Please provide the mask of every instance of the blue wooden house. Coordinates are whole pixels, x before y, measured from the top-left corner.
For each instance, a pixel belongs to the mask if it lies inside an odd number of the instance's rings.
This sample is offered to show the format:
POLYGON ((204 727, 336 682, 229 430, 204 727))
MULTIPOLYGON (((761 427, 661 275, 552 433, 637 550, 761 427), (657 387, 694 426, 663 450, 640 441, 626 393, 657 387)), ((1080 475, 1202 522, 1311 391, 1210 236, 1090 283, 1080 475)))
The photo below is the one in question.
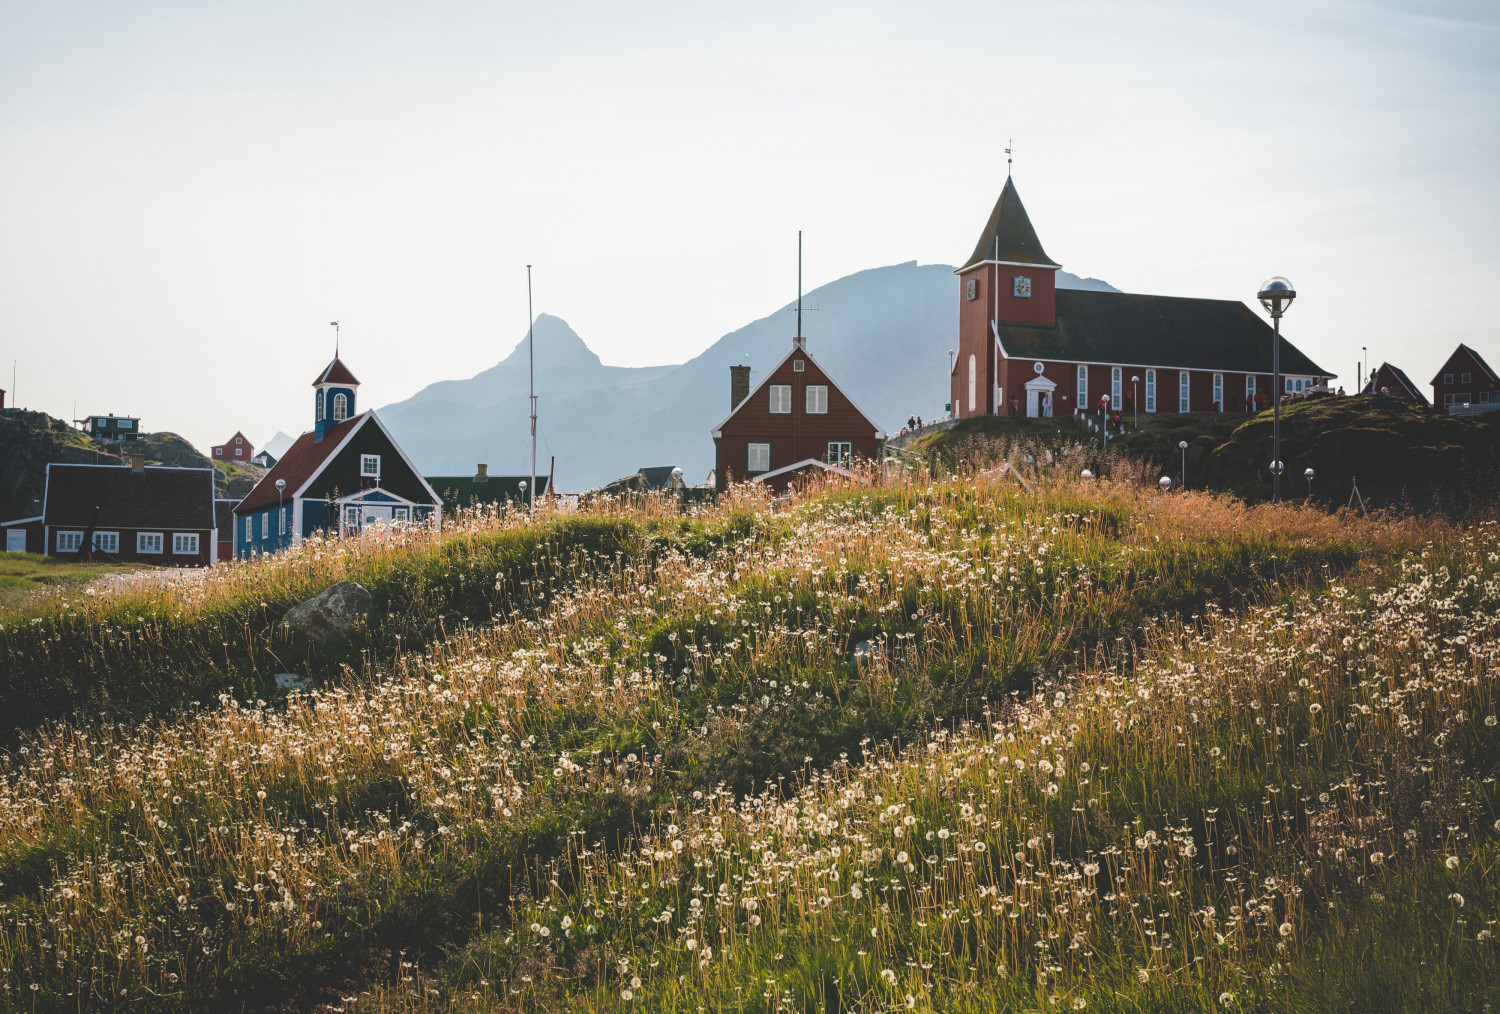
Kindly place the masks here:
POLYGON ((358 381, 337 356, 315 380, 315 427, 300 436, 234 510, 234 551, 239 560, 282 550, 316 533, 349 537, 380 526, 440 525, 442 502, 373 411, 355 414, 358 381))

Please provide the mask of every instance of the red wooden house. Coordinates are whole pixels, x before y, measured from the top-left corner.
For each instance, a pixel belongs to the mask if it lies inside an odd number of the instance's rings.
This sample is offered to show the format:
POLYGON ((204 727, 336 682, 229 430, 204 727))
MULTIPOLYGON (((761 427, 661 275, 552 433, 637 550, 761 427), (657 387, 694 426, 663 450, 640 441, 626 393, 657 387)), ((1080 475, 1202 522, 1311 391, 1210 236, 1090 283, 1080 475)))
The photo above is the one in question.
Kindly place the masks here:
MULTIPOLYGON (((1061 267, 1045 253, 1012 181, 1008 180, 972 254, 956 272, 960 280, 959 348, 950 379, 953 414, 959 418, 981 415, 1059 416, 1092 411, 1104 405, 1127 412, 1249 411, 1270 404, 1274 334, 1270 326, 1242 302, 1057 288, 1056 271, 1061 267)), ((1283 395, 1304 393, 1333 377, 1282 338, 1283 395)))
POLYGON ((249 462, 253 454, 253 447, 242 432, 237 431, 231 438, 221 445, 214 445, 211 450, 213 460, 220 461, 234 461, 249 462))
POLYGON ((1425 407, 1429 405, 1427 398, 1400 368, 1386 362, 1372 372, 1361 394, 1376 394, 1408 400, 1425 407))
POLYGON ((1474 350, 1461 343, 1431 381, 1434 391, 1433 404, 1449 412, 1494 411, 1489 407, 1500 403, 1500 378, 1484 359, 1474 350))
POLYGON ((716 486, 721 492, 734 482, 755 481, 766 483, 780 494, 799 478, 814 472, 837 472, 845 475, 856 460, 877 461, 886 434, 849 398, 806 351, 804 338, 796 338, 791 351, 750 390, 748 366, 731 366, 731 414, 711 432, 716 448, 716 486))

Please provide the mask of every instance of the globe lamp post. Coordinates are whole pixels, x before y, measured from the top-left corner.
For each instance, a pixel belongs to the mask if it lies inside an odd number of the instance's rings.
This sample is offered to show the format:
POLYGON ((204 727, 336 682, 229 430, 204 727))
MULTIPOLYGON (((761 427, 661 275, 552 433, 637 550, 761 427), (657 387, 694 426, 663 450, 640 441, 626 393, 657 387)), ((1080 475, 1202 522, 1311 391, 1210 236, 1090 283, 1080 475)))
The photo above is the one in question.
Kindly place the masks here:
POLYGON ((1186 451, 1189 443, 1185 440, 1181 440, 1178 445, 1181 453, 1180 485, 1184 490, 1186 486, 1185 473, 1186 465, 1186 451))
POLYGON ((1279 502, 1280 455, 1279 448, 1279 408, 1281 399, 1280 348, 1279 326, 1282 315, 1296 297, 1296 292, 1291 282, 1283 276, 1273 276, 1262 283, 1258 297, 1272 318, 1274 330, 1273 353, 1273 461, 1277 467, 1273 468, 1273 503, 1279 502))
POLYGON ((1158 486, 1162 492, 1166 492, 1170 490, 1172 483, 1172 481, 1169 476, 1163 475, 1158 481, 1158 486))
POLYGON ((1304 476, 1307 482, 1307 497, 1310 502, 1311 496, 1311 486, 1315 473, 1313 467, 1307 467, 1304 472, 1304 476))
POLYGON ((279 535, 285 535, 284 506, 283 496, 286 485, 285 479, 278 478, 275 484, 278 494, 278 522, 277 526, 279 535))
POLYGON ((1131 379, 1132 387, 1132 397, 1133 419, 1134 427, 1138 429, 1139 406, 1138 385, 1140 379, 1138 375, 1133 375, 1131 379))

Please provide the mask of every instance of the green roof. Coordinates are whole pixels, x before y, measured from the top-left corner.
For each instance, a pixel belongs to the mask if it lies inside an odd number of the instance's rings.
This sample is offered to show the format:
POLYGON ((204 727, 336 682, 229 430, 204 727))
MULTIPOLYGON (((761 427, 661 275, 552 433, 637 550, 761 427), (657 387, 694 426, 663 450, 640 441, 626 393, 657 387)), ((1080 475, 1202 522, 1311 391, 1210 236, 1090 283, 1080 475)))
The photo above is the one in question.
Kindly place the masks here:
MULTIPOLYGON (((1014 359, 1060 361, 1093 364, 1271 374, 1274 331, 1265 320, 1238 301, 1065 289, 1056 291, 1056 325, 999 324, 998 333, 1005 356, 1014 359)), ((1327 378, 1335 375, 1317 365, 1283 337, 1281 347, 1281 373, 1327 378)))
POLYGON ((998 200, 971 257, 964 263, 964 268, 986 261, 995 261, 1057 266, 1047 255, 1042 247, 1012 180, 1008 177, 998 200))
MULTIPOLYGON (((442 500, 445 508, 453 509, 492 505, 497 505, 502 502, 521 503, 527 499, 521 483, 530 483, 530 476, 491 476, 481 479, 473 475, 459 476, 430 476, 425 479, 442 500)), ((536 496, 545 495, 548 490, 548 476, 539 474, 536 478, 536 496)))

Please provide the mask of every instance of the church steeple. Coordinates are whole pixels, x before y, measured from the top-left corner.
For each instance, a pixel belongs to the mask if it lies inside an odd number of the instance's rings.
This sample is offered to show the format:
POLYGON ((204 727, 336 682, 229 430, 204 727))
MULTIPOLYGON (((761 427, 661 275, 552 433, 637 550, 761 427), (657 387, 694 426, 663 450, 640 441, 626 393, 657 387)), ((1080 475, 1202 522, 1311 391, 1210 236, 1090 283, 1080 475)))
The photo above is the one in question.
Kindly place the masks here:
POLYGON ((330 429, 356 414, 355 397, 359 382, 337 355, 313 382, 315 389, 315 416, 314 441, 319 443, 330 429))
POLYGON ((963 270, 978 263, 989 262, 1035 265, 1053 268, 1061 267, 1048 257, 1042 247, 1019 196, 1012 178, 1008 176, 998 200, 971 257, 966 261, 963 270))

